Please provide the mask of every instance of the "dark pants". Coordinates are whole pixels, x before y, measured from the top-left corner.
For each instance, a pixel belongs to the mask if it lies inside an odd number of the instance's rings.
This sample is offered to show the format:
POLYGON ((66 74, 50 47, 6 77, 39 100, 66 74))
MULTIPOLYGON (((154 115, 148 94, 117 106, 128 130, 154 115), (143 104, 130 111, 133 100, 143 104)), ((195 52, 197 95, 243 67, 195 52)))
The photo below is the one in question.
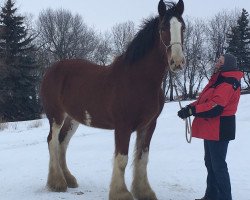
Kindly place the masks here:
POLYGON ((206 191, 205 196, 212 200, 232 200, 231 189, 230 179, 229 175, 226 161, 226 157, 229 141, 212 141, 204 140, 205 157, 204 158, 208 174, 207 177, 207 187, 206 191))

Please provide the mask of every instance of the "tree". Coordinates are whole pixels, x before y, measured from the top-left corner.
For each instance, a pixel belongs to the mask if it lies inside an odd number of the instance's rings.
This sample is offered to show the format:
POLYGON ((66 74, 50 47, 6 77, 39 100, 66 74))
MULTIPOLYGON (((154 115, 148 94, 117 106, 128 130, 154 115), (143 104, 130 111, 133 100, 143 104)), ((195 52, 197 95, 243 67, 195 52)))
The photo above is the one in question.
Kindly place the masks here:
POLYGON ((126 22, 117 24, 112 28, 113 42, 113 50, 114 56, 118 56, 125 52, 126 49, 129 43, 131 42, 135 35, 135 26, 133 22, 131 21, 126 22))
POLYGON ((1 11, 0 17, 0 21, 3 32, 0 35, 0 54, 3 62, 2 67, 4 74, 1 79, 0 86, 1 93, 0 112, 1 117, 8 121, 25 120, 39 118, 40 110, 37 94, 37 83, 39 78, 37 75, 37 70, 38 68, 35 61, 35 48, 32 44, 33 39, 32 35, 29 35, 27 30, 24 25, 24 17, 20 16, 16 14, 17 8, 14 7, 15 3, 11 0, 7 0, 1 11))
POLYGON ((186 20, 186 29, 184 41, 184 50, 186 61, 186 66, 184 70, 179 75, 175 76, 176 84, 181 88, 183 99, 194 99, 197 95, 203 80, 206 76, 205 70, 206 66, 209 62, 208 58, 208 53, 206 44, 205 25, 204 21, 200 20, 186 20))
POLYGON ((236 24, 236 21, 238 13, 236 12, 230 12, 222 11, 217 14, 208 21, 208 25, 206 31, 207 36, 208 40, 208 46, 210 53, 210 58, 212 62, 216 62, 215 61, 219 56, 225 52, 226 47, 227 43, 226 38, 227 40, 227 33, 229 32, 230 28, 236 24))
POLYGON ((57 10, 48 9, 41 12, 39 16, 37 25, 38 37, 38 43, 41 47, 43 52, 50 54, 53 59, 52 63, 57 60, 65 59, 78 58, 83 58, 91 60, 93 57, 93 53, 98 43, 97 37, 93 29, 88 27, 83 21, 82 17, 78 14, 74 15, 69 11, 61 9, 57 10))
POLYGON ((248 12, 244 9, 242 9, 242 12, 240 16, 237 21, 236 25, 231 27, 231 31, 229 32, 227 36, 227 40, 228 44, 227 51, 231 53, 237 57, 238 64, 240 68, 244 73, 245 74, 244 79, 248 87, 250 87, 250 30, 248 16, 248 12))
POLYGON ((94 52, 94 60, 96 63, 104 66, 110 63, 111 63, 112 59, 112 51, 111 38, 111 34, 107 32, 104 35, 100 34, 99 38, 99 42, 94 52))

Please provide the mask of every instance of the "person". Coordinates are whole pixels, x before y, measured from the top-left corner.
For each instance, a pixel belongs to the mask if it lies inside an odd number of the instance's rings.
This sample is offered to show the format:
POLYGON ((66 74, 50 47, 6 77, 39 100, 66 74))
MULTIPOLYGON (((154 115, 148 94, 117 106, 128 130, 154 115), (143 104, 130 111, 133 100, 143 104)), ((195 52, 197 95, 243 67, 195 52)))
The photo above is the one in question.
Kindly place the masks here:
POLYGON ((204 198, 195 200, 232 200, 231 187, 230 178, 226 161, 226 157, 228 148, 229 141, 235 139, 236 123, 235 117, 240 97, 240 80, 243 76, 243 73, 238 69, 236 57, 231 54, 227 53, 220 56, 215 65, 215 72, 210 79, 208 83, 203 90, 196 101, 178 111, 178 116, 183 119, 184 119, 192 115, 195 117, 192 124, 192 133, 193 137, 204 139, 204 148, 205 154, 204 159, 207 172, 207 184, 204 198))

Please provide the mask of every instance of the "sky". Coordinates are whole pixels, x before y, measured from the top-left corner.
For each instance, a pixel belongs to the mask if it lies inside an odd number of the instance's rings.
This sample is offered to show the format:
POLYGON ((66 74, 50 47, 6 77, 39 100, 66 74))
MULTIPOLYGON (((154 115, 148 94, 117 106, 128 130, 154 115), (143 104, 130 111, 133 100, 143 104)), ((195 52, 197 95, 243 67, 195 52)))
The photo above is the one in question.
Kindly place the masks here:
MULTIPOLYGON (((143 19, 153 16, 157 15, 157 8, 159 0, 15 0, 17 6, 22 13, 25 12, 33 14, 35 19, 38 16, 40 11, 47 8, 52 8, 54 9, 61 8, 70 10, 73 13, 77 13, 81 15, 87 24, 96 28, 102 31, 109 30, 113 26, 118 23, 125 22, 129 20, 133 21, 137 26, 141 23, 143 19)), ((250 1, 248 0, 184 0, 185 8, 184 15, 193 17, 202 18, 207 18, 213 16, 220 11, 225 10, 229 10, 240 9, 244 8, 250 13, 250 1)), ((1 4, 3 4, 4 0, 0 0, 1 4)))

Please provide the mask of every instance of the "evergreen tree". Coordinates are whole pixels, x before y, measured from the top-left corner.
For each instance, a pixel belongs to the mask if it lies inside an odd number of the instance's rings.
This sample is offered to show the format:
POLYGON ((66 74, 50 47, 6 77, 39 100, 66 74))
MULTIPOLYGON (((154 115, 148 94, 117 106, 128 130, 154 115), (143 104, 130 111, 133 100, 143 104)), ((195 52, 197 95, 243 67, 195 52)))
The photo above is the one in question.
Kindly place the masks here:
POLYGON ((231 28, 231 32, 227 35, 228 39, 228 45, 227 52, 231 53, 237 57, 238 64, 241 70, 245 72, 244 80, 248 87, 250 87, 250 30, 248 16, 248 12, 244 9, 242 9, 242 12, 240 17, 238 18, 236 26, 231 28))
POLYGON ((240 65, 242 68, 242 70, 250 72, 250 34, 250 30, 248 16, 249 16, 247 11, 244 8, 240 17, 237 22, 238 22, 238 26, 240 43, 240 49, 241 55, 239 61, 240 61, 240 65))
POLYGON ((3 30, 0 35, 0 56, 2 57, 4 74, 0 81, 0 91, 4 94, 0 100, 0 114, 4 119, 8 121, 25 120, 34 119, 39 117, 39 107, 37 91, 37 85, 39 78, 38 67, 35 60, 35 48, 32 44, 33 39, 31 35, 29 35, 27 30, 24 25, 24 17, 17 15, 16 11, 15 4, 12 0, 7 0, 1 11, 0 17, 1 29, 3 30))
MULTIPOLYGON (((233 27, 231 27, 231 31, 228 35, 227 33, 228 41, 228 45, 227 52, 229 52, 238 57, 238 55, 240 51, 240 36, 239 31, 237 26, 233 27)), ((238 59, 239 61, 239 58, 238 59)))

